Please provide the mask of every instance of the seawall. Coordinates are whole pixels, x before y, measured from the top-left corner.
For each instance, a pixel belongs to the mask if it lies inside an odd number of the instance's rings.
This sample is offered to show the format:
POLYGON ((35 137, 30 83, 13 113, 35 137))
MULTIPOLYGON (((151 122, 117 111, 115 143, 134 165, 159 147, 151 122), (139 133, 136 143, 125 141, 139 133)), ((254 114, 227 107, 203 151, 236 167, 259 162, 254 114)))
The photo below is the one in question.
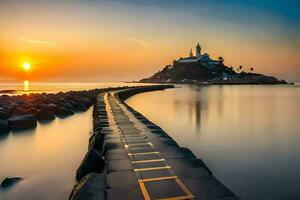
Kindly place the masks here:
POLYGON ((93 123, 94 129, 89 141, 88 151, 77 171, 76 176, 78 182, 75 186, 70 196, 70 199, 137 199, 231 199, 240 199, 219 181, 215 178, 213 174, 202 160, 198 158, 187 148, 181 147, 164 131, 158 126, 147 119, 143 115, 127 105, 124 100, 136 94, 144 92, 167 89, 175 86, 169 85, 156 85, 152 86, 133 87, 110 92, 103 92, 98 95, 94 105, 93 116, 93 123))

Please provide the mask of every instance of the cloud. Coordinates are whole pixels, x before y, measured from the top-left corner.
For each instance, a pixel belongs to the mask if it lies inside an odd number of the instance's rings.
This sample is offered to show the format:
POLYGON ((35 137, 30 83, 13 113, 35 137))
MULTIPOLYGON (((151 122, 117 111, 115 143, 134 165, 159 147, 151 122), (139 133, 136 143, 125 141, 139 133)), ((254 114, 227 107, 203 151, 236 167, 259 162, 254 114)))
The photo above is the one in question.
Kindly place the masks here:
POLYGON ((127 40, 135 42, 139 44, 143 47, 145 48, 149 48, 149 47, 148 43, 142 40, 131 37, 125 36, 120 37, 125 40, 127 40))
POLYGON ((55 46, 59 46, 60 44, 56 42, 49 41, 39 40, 31 39, 23 37, 19 37, 18 39, 22 41, 35 44, 46 45, 55 46))

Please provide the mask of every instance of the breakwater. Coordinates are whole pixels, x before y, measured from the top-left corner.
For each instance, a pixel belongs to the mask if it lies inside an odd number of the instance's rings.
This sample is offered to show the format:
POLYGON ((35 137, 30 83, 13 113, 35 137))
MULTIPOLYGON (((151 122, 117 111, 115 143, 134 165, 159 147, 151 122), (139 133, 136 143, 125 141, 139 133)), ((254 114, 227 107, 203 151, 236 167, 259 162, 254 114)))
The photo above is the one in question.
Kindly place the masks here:
POLYGON ((158 126, 153 123, 124 103, 125 99, 135 94, 149 91, 166 89, 174 86, 168 85, 161 85, 157 86, 151 86, 130 88, 109 92, 103 92, 98 95, 94 105, 93 118, 94 130, 89 141, 88 151, 83 160, 76 173, 76 177, 78 181, 70 195, 70 199, 170 199, 239 199, 235 195, 214 177, 212 173, 202 160, 198 158, 188 149, 180 146, 166 133, 158 126))
POLYGON ((118 87, 114 88, 95 89, 78 91, 61 92, 54 94, 41 93, 41 94, 35 93, 11 96, 7 95, 0 95, 0 134, 7 134, 11 131, 16 131, 28 129, 34 129, 37 125, 38 121, 42 122, 54 120, 56 117, 63 118, 70 116, 78 112, 82 112, 86 111, 89 107, 93 105, 99 93, 110 91, 123 89, 129 87, 118 87))

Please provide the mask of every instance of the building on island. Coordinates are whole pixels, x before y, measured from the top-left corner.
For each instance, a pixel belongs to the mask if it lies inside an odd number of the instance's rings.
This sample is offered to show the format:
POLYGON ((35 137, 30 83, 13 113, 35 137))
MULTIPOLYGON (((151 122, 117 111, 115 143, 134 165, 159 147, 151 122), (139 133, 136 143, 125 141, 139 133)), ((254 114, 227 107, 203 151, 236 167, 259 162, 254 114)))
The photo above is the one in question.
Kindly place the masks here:
POLYGON ((176 62, 180 63, 193 63, 201 61, 202 62, 208 62, 212 61, 207 53, 203 54, 201 52, 201 47, 199 43, 198 43, 196 47, 196 54, 194 57, 193 52, 191 48, 190 55, 189 57, 181 58, 176 62))

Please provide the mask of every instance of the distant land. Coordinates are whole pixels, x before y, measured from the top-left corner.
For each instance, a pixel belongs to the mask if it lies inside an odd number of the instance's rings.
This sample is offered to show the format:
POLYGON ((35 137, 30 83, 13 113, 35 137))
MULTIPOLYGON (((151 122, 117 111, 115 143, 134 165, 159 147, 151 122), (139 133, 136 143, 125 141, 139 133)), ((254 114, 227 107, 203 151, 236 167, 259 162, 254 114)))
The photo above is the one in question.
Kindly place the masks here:
POLYGON ((216 60, 211 59, 208 53, 202 54, 201 51, 201 47, 198 42, 198 44, 196 47, 196 55, 194 55, 192 49, 191 49, 189 57, 183 58, 182 57, 177 60, 173 60, 173 65, 167 65, 160 71, 151 76, 151 77, 140 80, 139 82, 154 83, 188 83, 211 84, 288 84, 285 80, 281 80, 275 77, 261 74, 254 72, 254 68, 250 68, 246 70, 243 66, 233 67, 229 67, 224 64, 224 60, 221 56, 216 60))

